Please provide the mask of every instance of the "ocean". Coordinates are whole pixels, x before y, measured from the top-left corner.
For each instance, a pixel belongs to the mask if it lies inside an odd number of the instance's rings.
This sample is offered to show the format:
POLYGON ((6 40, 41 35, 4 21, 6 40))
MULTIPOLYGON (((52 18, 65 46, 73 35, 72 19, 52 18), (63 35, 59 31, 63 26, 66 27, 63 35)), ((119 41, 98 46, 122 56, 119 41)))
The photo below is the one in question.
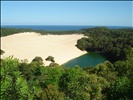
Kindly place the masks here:
MULTIPOLYGON (((88 28, 100 27, 98 26, 85 26, 81 25, 83 26, 77 25, 2 25, 1 28, 18 28, 16 29, 21 28, 28 29, 39 30, 54 31, 65 31, 74 30, 78 30, 88 28)), ((133 27, 129 26, 103 26, 101 27, 106 27, 110 29, 114 29, 129 28, 133 28, 133 27)))

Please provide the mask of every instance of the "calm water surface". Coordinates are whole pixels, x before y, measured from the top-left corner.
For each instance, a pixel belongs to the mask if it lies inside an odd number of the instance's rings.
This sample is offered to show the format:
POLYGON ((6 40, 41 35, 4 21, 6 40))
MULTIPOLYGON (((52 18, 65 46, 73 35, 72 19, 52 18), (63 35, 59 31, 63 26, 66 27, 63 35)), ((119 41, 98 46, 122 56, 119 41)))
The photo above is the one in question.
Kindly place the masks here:
POLYGON ((69 61, 64 64, 66 67, 74 67, 75 65, 79 65, 81 67, 94 66, 105 61, 107 59, 105 58, 99 54, 97 53, 91 52, 89 53, 88 53, 76 58, 69 61))
MULTIPOLYGON (((78 30, 88 28, 92 28, 97 27, 99 26, 93 26, 89 25, 91 26, 77 25, 3 25, 0 27, 5 28, 15 28, 20 29, 18 28, 27 29, 40 30, 55 31, 63 31, 74 30, 78 30)), ((128 28, 133 28, 133 27, 129 26, 103 26, 111 29, 115 29, 128 28)))

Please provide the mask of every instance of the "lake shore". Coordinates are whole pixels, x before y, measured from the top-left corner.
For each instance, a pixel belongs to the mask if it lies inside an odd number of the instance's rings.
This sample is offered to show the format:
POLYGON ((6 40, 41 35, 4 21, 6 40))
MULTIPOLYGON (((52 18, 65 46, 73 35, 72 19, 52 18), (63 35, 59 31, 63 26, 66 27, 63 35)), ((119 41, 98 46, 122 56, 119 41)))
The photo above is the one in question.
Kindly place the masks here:
POLYGON ((12 55, 16 58, 18 58, 21 60, 27 59, 30 63, 36 56, 39 56, 43 58, 44 62, 45 65, 49 65, 50 62, 44 60, 49 56, 53 56, 55 60, 55 62, 61 65, 70 60, 77 57, 87 53, 86 51, 82 51, 78 49, 75 45, 76 45, 77 40, 85 36, 81 34, 63 35, 42 35, 38 33, 32 32, 24 32, 26 33, 21 33, 7 36, 3 37, 1 37, 1 49, 5 51, 5 53, 1 56, 4 58, 12 55))

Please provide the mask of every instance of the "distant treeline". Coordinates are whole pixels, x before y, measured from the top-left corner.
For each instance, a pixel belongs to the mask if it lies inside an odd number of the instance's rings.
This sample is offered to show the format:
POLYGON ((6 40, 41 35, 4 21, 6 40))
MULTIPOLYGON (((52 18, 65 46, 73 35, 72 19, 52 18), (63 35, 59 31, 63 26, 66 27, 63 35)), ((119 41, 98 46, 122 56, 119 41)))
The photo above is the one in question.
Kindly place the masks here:
POLYGON ((52 34, 56 34, 54 35, 58 34, 62 34, 60 35, 67 34, 73 34, 82 33, 82 30, 78 30, 80 31, 76 30, 64 31, 51 31, 39 30, 27 29, 23 29, 19 28, 21 29, 11 28, 1 28, 1 37, 14 34, 24 32, 35 32, 39 33, 43 35, 52 34))
POLYGON ((84 30, 83 34, 87 36, 88 36, 88 38, 84 38, 80 39, 77 41, 77 45, 76 45, 79 49, 88 51, 88 52, 92 51, 100 53, 106 57, 106 58, 112 62, 114 62, 118 60, 125 60, 126 58, 127 53, 133 48, 133 30, 132 28, 126 29, 110 29, 103 27, 95 27, 97 28, 85 29, 84 30))

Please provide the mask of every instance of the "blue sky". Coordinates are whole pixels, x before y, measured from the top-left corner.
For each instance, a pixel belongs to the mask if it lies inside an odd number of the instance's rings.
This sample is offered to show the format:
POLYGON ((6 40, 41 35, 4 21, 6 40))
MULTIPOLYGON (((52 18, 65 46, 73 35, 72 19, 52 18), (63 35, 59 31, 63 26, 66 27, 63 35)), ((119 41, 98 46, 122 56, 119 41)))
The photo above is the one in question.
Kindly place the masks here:
POLYGON ((2 1, 1 4, 1 24, 4 25, 88 25, 113 26, 132 26, 133 24, 133 18, 132 20, 133 14, 133 2, 131 1, 2 1))

